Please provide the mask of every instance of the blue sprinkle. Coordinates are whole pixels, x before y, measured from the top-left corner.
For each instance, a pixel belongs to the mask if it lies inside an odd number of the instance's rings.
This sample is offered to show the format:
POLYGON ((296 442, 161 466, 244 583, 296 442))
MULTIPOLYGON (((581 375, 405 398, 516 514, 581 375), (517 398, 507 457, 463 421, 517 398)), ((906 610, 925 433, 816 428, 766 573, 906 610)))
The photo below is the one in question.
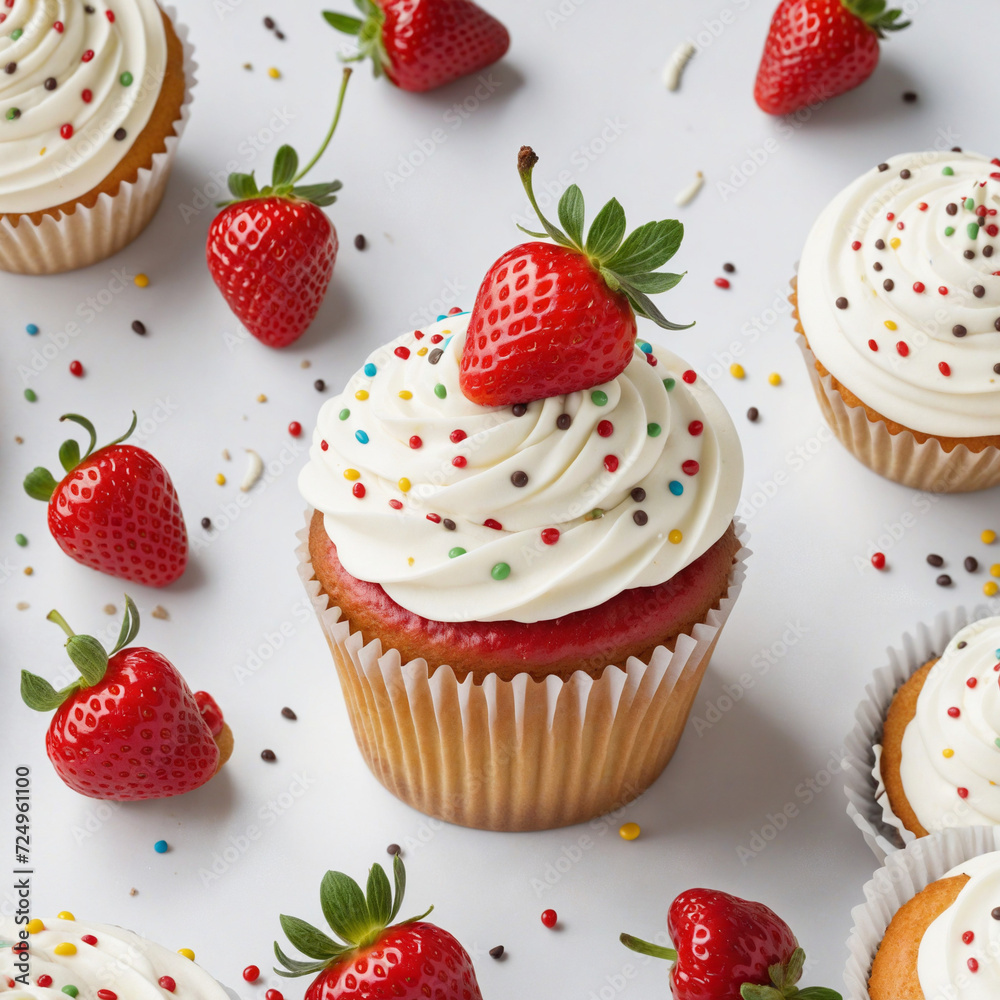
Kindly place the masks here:
POLYGON ((442 315, 438 315, 437 320, 439 322, 444 320, 448 318, 447 314, 440 314, 442 315))
POLYGON ((31 323, 26 326, 26 331, 29 335, 36 336, 39 332, 39 328, 35 323, 31 323))
POLYGON ((164 840, 159 840, 154 845, 154 849, 157 853, 162 854, 166 853, 168 850, 168 843, 164 840))
POLYGON ((684 487, 681 482, 674 480, 669 483, 669 489, 672 494, 676 496, 682 495, 684 491, 684 487))
POLYGON ((444 341, 442 345, 442 349, 446 349, 454 335, 449 335, 444 341))
POLYGON ((368 362, 364 367, 364 374, 369 377, 375 376, 377 372, 377 368, 375 364, 368 362))
POLYGON ((639 345, 642 352, 646 354, 651 354, 653 349, 651 344, 644 342, 639 345))
POLYGON ((369 436, 363 430, 359 430, 355 432, 356 439, 362 444, 367 444, 369 441, 369 436))

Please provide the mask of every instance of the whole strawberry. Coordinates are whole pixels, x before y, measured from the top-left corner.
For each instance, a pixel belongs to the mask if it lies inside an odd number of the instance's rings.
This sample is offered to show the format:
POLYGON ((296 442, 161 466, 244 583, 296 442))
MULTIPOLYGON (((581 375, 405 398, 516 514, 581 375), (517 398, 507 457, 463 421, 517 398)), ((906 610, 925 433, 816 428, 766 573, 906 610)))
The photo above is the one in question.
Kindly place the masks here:
POLYGON ((59 457, 66 474, 58 483, 47 469, 38 466, 24 479, 24 488, 29 496, 48 503, 48 527, 60 548, 76 561, 110 575, 154 587, 164 587, 179 578, 186 567, 188 546, 186 529, 176 491, 163 465, 149 452, 124 442, 136 428, 136 413, 126 434, 95 452, 96 432, 92 423, 84 417, 69 413, 59 418, 80 424, 90 435, 89 447, 82 457, 77 440, 69 439, 59 448, 59 457))
POLYGON ((82 677, 58 692, 47 681, 25 670, 21 674, 21 697, 30 708, 40 712, 56 711, 46 737, 46 751, 61 779, 74 791, 93 798, 122 801, 167 798, 196 789, 213 777, 232 751, 232 735, 215 701, 203 691, 193 694, 174 666, 164 656, 145 647, 127 647, 139 631, 139 614, 131 597, 125 596, 126 609, 118 641, 109 655, 95 637, 75 634, 56 610, 46 616, 68 633, 67 652, 82 677))
POLYGON ((503 57, 509 46, 509 35, 502 23, 469 0, 354 0, 365 19, 327 11, 323 16, 335 29, 358 37, 358 52, 347 61, 372 60, 375 77, 383 75, 403 90, 414 92, 427 91, 487 67, 503 57))
POLYGON ((380 864, 371 866, 365 893, 353 879, 340 872, 328 871, 322 880, 320 896, 323 914, 339 941, 298 918, 281 915, 280 923, 291 944, 314 961, 307 962, 288 958, 276 941, 275 955, 283 967, 273 970, 284 978, 319 974, 305 993, 305 1000, 460 1000, 482 1000, 471 959, 459 942, 448 932, 422 919, 429 914, 394 924, 405 894, 405 867, 397 853, 393 861, 394 889, 380 864))
POLYGON ((570 185, 559 200, 558 214, 565 233, 543 217, 532 190, 531 173, 539 157, 527 145, 519 151, 518 173, 545 232, 524 231, 540 239, 551 237, 555 244, 529 242, 509 250, 492 265, 481 285, 471 314, 461 362, 460 385, 465 396, 479 405, 514 405, 590 388, 616 378, 632 360, 636 336, 636 313, 669 330, 687 329, 665 319, 648 296, 674 287, 684 275, 655 271, 675 254, 683 237, 683 225, 674 219, 643 224, 626 238, 626 216, 619 202, 613 198, 599 211, 584 241, 584 198, 578 186, 570 185))
POLYGON ((774 14, 756 80, 754 96, 763 111, 776 115, 788 114, 812 104, 821 103, 860 85, 875 71, 879 58, 879 42, 887 33, 904 29, 910 22, 900 22, 902 11, 898 9, 887 10, 886 0, 782 0, 774 14))
POLYGON ((205 253, 209 270, 229 306, 250 333, 270 347, 284 347, 298 339, 314 319, 328 290, 338 250, 337 232, 322 208, 334 204, 341 182, 305 185, 298 184, 325 152, 338 123, 351 70, 345 69, 333 123, 318 153, 300 171, 298 153, 289 145, 280 146, 274 161, 271 185, 258 189, 254 174, 231 173, 228 184, 235 200, 226 204, 210 225, 205 253))
POLYGON ((674 963, 670 978, 672 996, 677 1000, 778 1000, 843 1000, 837 991, 819 987, 800 989, 796 985, 801 977, 805 956, 789 926, 765 905, 749 901, 715 890, 691 889, 678 896, 671 905, 668 916, 668 932, 676 949, 668 949, 622 933, 620 940, 631 950, 674 963))

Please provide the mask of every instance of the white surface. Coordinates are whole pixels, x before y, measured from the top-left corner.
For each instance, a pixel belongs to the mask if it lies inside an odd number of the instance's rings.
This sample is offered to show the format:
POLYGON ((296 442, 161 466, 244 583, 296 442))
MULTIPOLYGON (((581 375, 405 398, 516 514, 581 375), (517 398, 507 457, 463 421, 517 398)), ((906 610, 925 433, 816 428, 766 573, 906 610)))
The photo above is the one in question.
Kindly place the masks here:
MULTIPOLYGON (((510 56, 486 77, 497 87, 466 120, 448 109, 476 93, 473 79, 425 96, 409 96, 356 74, 339 134, 313 179, 342 178, 345 191, 331 211, 344 244, 330 294, 316 324, 296 346, 279 353, 238 337, 239 328, 204 271, 202 245, 212 212, 181 213, 230 161, 267 173, 278 141, 292 141, 307 156, 324 132, 339 76, 334 33, 318 19, 322 3, 180 2, 201 66, 193 114, 163 208, 151 228, 119 257, 84 272, 44 280, 1 276, 3 474, 0 479, 3 652, 0 792, 9 804, 16 761, 35 767, 35 913, 69 909, 88 919, 125 924, 170 947, 192 946, 212 973, 235 986, 246 963, 267 967, 279 911, 319 920, 318 881, 328 866, 360 876, 392 840, 405 845, 410 877, 409 913, 436 902, 435 918, 474 951, 485 997, 665 996, 667 968, 633 957, 616 943, 619 931, 657 935, 676 892, 701 883, 767 902, 789 920, 812 957, 808 982, 839 986, 851 913, 874 866, 831 769, 868 676, 901 633, 947 606, 980 603, 985 573, 965 574, 962 557, 1000 563, 1000 548, 980 545, 980 529, 1000 526, 996 495, 926 498, 874 477, 828 438, 795 345, 783 299, 807 230, 822 206, 849 180, 893 152, 933 145, 939 135, 991 154, 981 74, 967 71, 971 24, 980 38, 1000 30, 1000 13, 984 0, 917 4, 915 27, 886 44, 886 59, 869 85, 816 111, 800 128, 764 117, 752 102, 753 75, 773 4, 764 0, 677 4, 599 0, 494 0, 514 39, 510 56), (717 374, 737 347, 747 380, 717 379, 745 442, 752 557, 747 584, 694 708, 698 718, 746 673, 756 682, 713 726, 693 722, 664 778, 620 817, 582 829, 502 836, 442 827, 393 800, 367 772, 354 746, 331 663, 294 571, 294 532, 302 522, 294 478, 305 454, 284 430, 292 418, 309 428, 323 398, 311 386, 318 376, 336 390, 375 345, 457 301, 467 307, 488 264, 518 239, 510 218, 527 212, 513 163, 520 142, 539 151, 538 184, 579 181, 592 214, 615 193, 634 223, 679 214, 689 231, 675 264, 691 273, 661 304, 674 320, 698 319, 694 330, 660 336, 645 322, 641 333, 685 355, 702 373, 717 374), (218 781, 186 798, 109 809, 68 792, 44 756, 45 719, 17 705, 17 668, 27 664, 54 680, 65 664, 58 630, 43 617, 56 604, 79 630, 112 629, 102 605, 121 602, 121 583, 73 564, 47 536, 43 506, 22 494, 20 479, 36 463, 55 467, 63 411, 86 411, 106 441, 126 428, 132 406, 153 430, 140 439, 172 472, 194 538, 205 513, 218 522, 237 496, 247 446, 281 469, 196 556, 182 581, 163 593, 131 588, 145 616, 141 639, 168 654, 194 685, 214 692, 236 732, 237 754, 218 781), (18 368, 70 321, 100 310, 32 383, 40 401, 26 404, 18 368), (664 91, 662 67, 680 40, 707 31, 677 94, 664 91), (263 830, 214 883, 198 877, 254 824, 263 830), (798 811, 753 859, 737 854, 785 806, 798 811), (422 145, 435 153, 391 190, 385 176, 422 145), (945 555, 957 586, 943 591, 923 559, 930 550, 945 555), (692 205, 676 210, 672 200, 700 168, 708 182, 692 205), (251 653, 279 637, 281 644, 256 672, 237 677, 251 653), (870 544, 882 540, 892 570, 881 575, 865 565, 870 544), (304 773, 310 786, 278 817, 272 805, 304 773), (712 286, 726 259, 738 266, 728 293, 712 286), (615 832, 627 818, 643 825, 642 838, 627 844, 615 832), (552 934, 537 919, 547 905, 558 910, 564 929, 552 934), (149 273, 150 288, 117 285, 120 271, 149 273), (248 143, 271 124, 283 130, 257 155, 248 143), (726 198, 717 185, 742 169, 750 175, 726 198), (281 44, 260 23, 273 13, 289 38, 281 44), (484 951, 500 942, 510 957, 498 965, 484 951), (88 369, 82 381, 66 371, 74 357, 88 369), (147 322, 146 339, 129 331, 134 317, 147 322), (156 603, 170 610, 169 622, 149 617, 156 603), (279 717, 285 703, 300 713, 296 724, 279 717), (359 231, 371 242, 364 254, 351 245, 359 231), (899 100, 911 86, 921 94, 916 106, 899 100), (754 404, 763 418, 753 426, 742 415, 754 404), (162 857, 151 846, 162 837, 173 845, 162 857), (262 747, 275 749, 277 764, 260 761, 262 747), (27 550, 12 543, 17 530, 30 536, 27 550)), ((14 841, 10 808, 0 838, 4 869, 14 841)))

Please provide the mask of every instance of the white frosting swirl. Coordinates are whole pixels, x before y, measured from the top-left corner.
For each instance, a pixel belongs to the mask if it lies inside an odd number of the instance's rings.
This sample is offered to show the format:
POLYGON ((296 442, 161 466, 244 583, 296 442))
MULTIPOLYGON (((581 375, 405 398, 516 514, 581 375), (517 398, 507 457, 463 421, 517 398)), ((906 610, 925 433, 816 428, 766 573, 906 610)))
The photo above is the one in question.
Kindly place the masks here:
POLYGON ((76 986, 80 1000, 94 1000, 98 990, 110 990, 121 1000, 163 1000, 171 996, 188 1000, 229 1000, 230 996, 208 973, 186 957, 143 939, 134 933, 114 926, 59 919, 43 919, 45 930, 25 935, 29 947, 27 975, 18 967, 19 959, 10 948, 10 943, 20 943, 23 927, 10 918, 0 918, 0 940, 5 944, 0 950, 0 994, 13 1000, 66 1000, 65 986, 76 986), (159 979, 166 976, 174 980, 177 989, 172 993, 159 986, 159 979), (56 954, 56 947, 66 943, 76 948, 74 954, 56 954), (85 943, 82 938, 89 935, 96 939, 96 944, 85 943), (39 979, 46 977, 52 982, 39 986, 39 979))
POLYGON ((966 874, 970 878, 953 903, 930 924, 919 943, 917 966, 918 978, 925 1000, 995 1000, 1000 994, 1000 921, 991 915, 1000 903, 1000 852, 993 852, 967 861, 948 872, 944 879, 966 874))
POLYGON ((905 794, 923 828, 933 832, 947 827, 1000 824, 1000 706, 1000 616, 974 622, 957 633, 937 663, 931 668, 918 698, 915 716, 905 729, 902 745, 901 778, 905 794))
POLYGON ((167 46, 161 12, 154 0, 131 0, 111 3, 101 0, 18 0, 11 7, 0 5, 0 72, 0 213, 28 213, 48 209, 86 194, 114 170, 147 124, 158 99, 166 68, 167 46), (66 140, 60 132, 68 124, 74 131, 66 140))
POLYGON ((972 153, 929 152, 893 157, 885 170, 874 168, 846 188, 820 215, 809 236, 798 269, 798 306, 802 323, 816 357, 837 379, 877 412, 914 430, 943 437, 974 437, 1000 434, 1000 336, 1000 276, 1000 241, 996 237, 1000 220, 1000 165, 972 153), (977 227, 977 210, 985 210, 985 228, 977 227), (847 299, 846 309, 836 306, 840 298, 847 299))
POLYGON ((547 620, 598 605, 627 589, 662 584, 701 555, 726 532, 738 501, 742 478, 742 455, 735 429, 719 399, 700 378, 686 382, 687 364, 658 347, 651 365, 637 346, 633 360, 619 378, 590 390, 530 403, 519 417, 511 407, 481 407, 465 398, 459 386, 459 364, 469 316, 463 313, 410 333, 377 350, 341 395, 323 405, 299 488, 307 501, 325 514, 325 526, 348 573, 381 585, 393 600, 413 613, 437 621, 547 620), (559 540, 547 545, 542 532, 555 528, 559 540), (497 580, 497 567, 509 566, 509 576, 497 580), (565 430, 556 422, 567 414, 572 422, 565 430), (515 486, 516 474, 527 475, 526 486, 515 486), (362 500, 352 493, 356 483, 365 488, 362 500), (633 499, 635 488, 646 491, 644 500, 633 499))

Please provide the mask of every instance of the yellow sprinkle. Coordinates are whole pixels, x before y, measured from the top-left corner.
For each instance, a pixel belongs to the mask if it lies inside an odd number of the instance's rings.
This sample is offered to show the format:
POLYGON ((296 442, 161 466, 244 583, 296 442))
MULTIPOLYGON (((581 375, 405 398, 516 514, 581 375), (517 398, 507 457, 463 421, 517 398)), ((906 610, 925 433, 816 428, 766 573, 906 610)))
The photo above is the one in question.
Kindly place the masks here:
POLYGON ((1000 577, 1000 564, 995 564, 990 567, 990 572, 991 576, 996 577, 1000 577))
POLYGON ((942 755, 947 759, 951 759, 954 755, 954 750, 949 748, 942 750, 942 755))
POLYGON ((193 950, 186 948, 178 949, 178 954, 192 961, 195 961, 195 954, 193 950))
POLYGON ((63 911, 57 914, 58 919, 70 921, 75 921, 75 916, 71 912, 67 911, 63 911))
POLYGON ((428 352, 428 348, 424 347, 418 349, 417 354, 419 356, 425 356, 428 352))
POLYGON ((267 402, 268 397, 262 393, 258 395, 257 400, 258 403, 263 403, 267 402))
POLYGON ((679 529, 675 529, 669 532, 668 538, 671 543, 675 544, 679 544, 683 539, 683 534, 679 529))
POLYGON ((226 477, 222 473, 218 473, 215 478, 216 483, 221 486, 226 484, 226 477))
POLYGON ((1000 593, 1000 586, 996 583, 992 581, 988 581, 983 586, 983 592, 985 596, 990 597, 996 596, 999 591, 1000 593))
POLYGON ((745 371, 742 365, 734 363, 730 365, 729 371, 732 377, 739 379, 743 379, 745 376, 745 371))
POLYGON ((445 329, 440 331, 440 332, 443 336, 447 336, 451 334, 452 331, 449 329, 445 329))
POLYGON ((268 75, 273 79, 277 79, 281 78, 281 73, 276 67, 272 67, 268 69, 268 75))
POLYGON ((55 955, 66 956, 71 956, 77 954, 77 949, 75 945, 70 942, 62 942, 53 948, 55 955))
POLYGON ((408 400, 412 399, 412 392, 408 390, 401 390, 398 394, 399 398, 404 400, 408 400))
POLYGON ((26 566, 23 571, 25 576, 29 576, 33 575, 34 569, 30 566, 26 566))
POLYGON ((32 919, 27 924, 25 928, 28 934, 36 934, 46 929, 42 920, 38 919, 32 919))
POLYGON ((621 826, 619 830, 619 834, 624 840, 633 841, 637 839, 641 833, 641 829, 639 825, 633 822, 629 822, 621 826))
POLYGON ((40 151, 39 156, 44 156, 47 151, 47 147, 43 147, 40 151))
POLYGON ((135 276, 134 281, 135 287, 144 288, 148 286, 151 281, 145 273, 140 273, 135 276))
POLYGON ((415 561, 414 557, 408 557, 408 565, 410 566, 414 565, 415 561))
POLYGON ((344 470, 344 478, 350 481, 354 481, 360 478, 360 473, 357 469, 349 468, 344 470))
POLYGON ((774 372, 769 375, 768 379, 769 383, 773 386, 777 386, 781 384, 782 379, 779 373, 774 372))
POLYGON ((411 481, 407 478, 404 477, 399 479, 398 483, 398 487, 401 492, 405 493, 410 491, 411 487, 411 481))
POLYGON ((890 245, 893 249, 897 249, 901 244, 901 240, 897 237, 890 240, 890 245))
POLYGON ((987 528, 981 534, 981 541, 985 544, 991 544, 995 542, 997 538, 996 532, 987 528))
POLYGON ((355 392, 355 398, 360 401, 368 400, 369 394, 367 390, 362 390, 355 392))
POLYGON ((890 330, 896 330, 898 327, 896 323, 892 320, 888 320, 884 322, 885 327, 890 330))

